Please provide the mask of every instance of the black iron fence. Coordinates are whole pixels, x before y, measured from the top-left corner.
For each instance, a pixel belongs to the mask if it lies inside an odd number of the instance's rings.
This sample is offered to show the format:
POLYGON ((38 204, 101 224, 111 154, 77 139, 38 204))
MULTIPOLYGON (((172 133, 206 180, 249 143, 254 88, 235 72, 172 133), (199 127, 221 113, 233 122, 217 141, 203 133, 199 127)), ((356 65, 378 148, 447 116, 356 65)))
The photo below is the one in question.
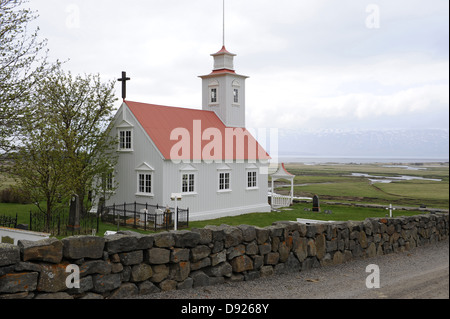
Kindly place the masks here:
POLYGON ((9 216, 0 216, 0 227, 4 227, 15 228, 17 227, 17 212, 15 217, 9 216))
POLYGON ((61 210, 53 213, 49 216, 41 212, 30 212, 29 230, 40 232, 50 233, 55 236, 81 235, 92 234, 94 229, 96 233, 98 229, 97 215, 88 213, 84 213, 80 220, 80 227, 76 230, 68 229, 67 225, 69 224, 69 215, 68 210, 61 210))
POLYGON ((106 222, 128 227, 139 228, 146 230, 153 230, 155 231, 163 229, 168 230, 173 229, 176 221, 177 223, 177 228, 186 228, 189 224, 189 209, 183 209, 178 207, 176 213, 175 208, 156 205, 143 204, 135 202, 133 203, 114 204, 111 206, 104 207, 100 214, 102 222, 106 222))

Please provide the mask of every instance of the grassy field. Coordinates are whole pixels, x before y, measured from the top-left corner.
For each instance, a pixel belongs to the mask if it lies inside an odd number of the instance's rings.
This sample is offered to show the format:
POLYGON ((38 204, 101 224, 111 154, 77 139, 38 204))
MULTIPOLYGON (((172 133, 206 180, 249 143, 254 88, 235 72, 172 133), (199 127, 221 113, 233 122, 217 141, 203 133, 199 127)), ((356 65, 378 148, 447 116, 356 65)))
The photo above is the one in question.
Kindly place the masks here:
MULTIPOLYGON (((353 164, 342 164, 338 165, 324 164, 319 165, 287 164, 286 169, 296 176, 294 182, 294 195, 301 197, 312 197, 315 193, 323 200, 346 202, 376 203, 385 205, 390 204, 413 207, 423 205, 435 208, 449 209, 449 164, 438 164, 408 165, 419 170, 407 169, 401 166, 384 168, 385 164, 367 164, 363 165, 353 164), (392 177, 411 176, 428 179, 439 179, 442 181, 416 180, 397 180, 391 183, 371 183, 367 177, 352 176, 352 173, 360 173, 388 178, 392 177)), ((276 188, 276 192, 286 195, 289 191, 289 187, 285 188, 276 188)))
MULTIPOLYGON (((263 227, 271 225, 274 221, 287 220, 294 221, 298 218, 341 221, 352 220, 363 220, 368 217, 384 217, 387 213, 385 209, 379 208, 364 208, 345 205, 327 204, 327 201, 347 203, 364 203, 386 205, 417 207, 424 205, 428 207, 449 209, 449 164, 429 164, 417 166, 409 165, 421 170, 408 170, 402 167, 385 167, 381 164, 367 164, 363 165, 351 164, 334 165, 330 164, 313 165, 295 164, 286 164, 287 170, 296 176, 294 181, 296 185, 294 189, 295 196, 306 197, 311 197, 315 194, 320 196, 322 212, 330 209, 333 214, 315 213, 307 210, 311 208, 311 203, 298 203, 291 207, 280 212, 264 213, 257 213, 206 221, 190 222, 190 228, 200 228, 206 225, 219 225, 223 224, 234 225, 248 224, 263 227), (352 173, 362 173, 372 175, 389 177, 406 175, 434 179, 439 179, 442 181, 415 180, 397 181, 390 183, 370 183, 367 177, 352 176, 352 173)), ((0 215, 18 216, 18 223, 29 224, 29 210, 36 210, 35 205, 6 204, 0 203, 0 215)), ((100 223, 98 235, 103 235, 106 230, 118 230, 116 225, 100 223)), ((409 216, 423 213, 418 211, 408 211, 398 210, 394 212, 394 216, 409 216)), ((290 187, 277 187, 275 192, 288 194, 290 187)), ((144 231, 121 227, 120 229, 127 229, 142 232, 144 231)), ((276 185, 282 185, 277 181, 276 185)))

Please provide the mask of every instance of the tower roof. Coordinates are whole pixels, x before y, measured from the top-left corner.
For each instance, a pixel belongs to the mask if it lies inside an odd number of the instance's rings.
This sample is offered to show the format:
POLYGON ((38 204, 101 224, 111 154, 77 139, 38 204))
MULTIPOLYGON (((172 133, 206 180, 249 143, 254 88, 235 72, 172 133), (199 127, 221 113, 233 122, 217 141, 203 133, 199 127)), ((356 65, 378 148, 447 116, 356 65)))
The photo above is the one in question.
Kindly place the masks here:
POLYGON ((227 54, 232 56, 236 56, 236 54, 232 53, 229 52, 225 47, 226 46, 222 46, 221 50, 215 53, 211 54, 211 56, 215 56, 227 54))

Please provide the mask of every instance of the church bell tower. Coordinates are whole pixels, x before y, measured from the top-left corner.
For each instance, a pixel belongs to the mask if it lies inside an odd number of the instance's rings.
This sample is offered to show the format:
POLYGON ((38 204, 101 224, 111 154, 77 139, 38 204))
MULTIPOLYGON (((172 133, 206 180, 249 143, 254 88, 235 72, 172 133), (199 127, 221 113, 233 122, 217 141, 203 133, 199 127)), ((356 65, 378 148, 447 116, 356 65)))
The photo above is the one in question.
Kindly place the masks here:
POLYGON ((234 58, 236 55, 227 51, 224 45, 221 50, 211 55, 214 59, 214 67, 212 72, 208 75, 200 76, 202 80, 202 106, 203 110, 214 111, 227 127, 245 127, 245 81, 248 77, 236 73, 234 69, 234 58))

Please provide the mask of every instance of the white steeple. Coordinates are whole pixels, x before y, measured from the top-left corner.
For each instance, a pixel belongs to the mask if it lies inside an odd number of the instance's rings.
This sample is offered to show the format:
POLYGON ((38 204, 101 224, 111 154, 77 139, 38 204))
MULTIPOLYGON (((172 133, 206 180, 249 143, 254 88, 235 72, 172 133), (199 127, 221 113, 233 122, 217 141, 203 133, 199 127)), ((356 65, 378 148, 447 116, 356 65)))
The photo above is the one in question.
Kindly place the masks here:
POLYGON ((248 77, 236 73, 234 69, 234 58, 236 54, 231 53, 226 50, 224 45, 221 50, 211 55, 214 59, 214 67, 212 73, 199 77, 202 78, 202 106, 203 110, 214 111, 227 127, 245 127, 245 81, 248 77))

